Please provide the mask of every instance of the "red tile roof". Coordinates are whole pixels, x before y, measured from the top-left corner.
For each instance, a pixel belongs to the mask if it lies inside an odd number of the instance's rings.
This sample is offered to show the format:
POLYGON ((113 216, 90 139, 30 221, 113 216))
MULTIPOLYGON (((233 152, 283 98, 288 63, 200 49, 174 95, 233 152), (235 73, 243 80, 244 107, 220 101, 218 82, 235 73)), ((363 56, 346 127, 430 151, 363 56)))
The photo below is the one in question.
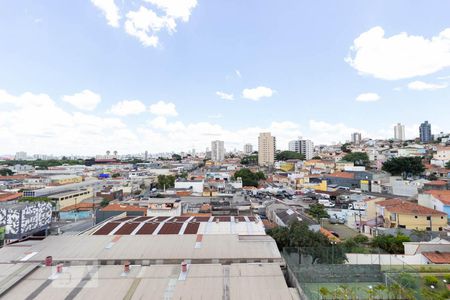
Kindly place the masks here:
POLYGON ((386 208, 390 212, 403 214, 420 215, 431 215, 446 216, 447 214, 443 212, 422 206, 403 199, 391 199, 378 202, 376 204, 386 208))
POLYGON ((329 177, 344 178, 353 179, 354 177, 354 173, 346 172, 336 172, 338 173, 328 174, 325 176, 329 177))
POLYGON ((437 252, 422 252, 423 257, 424 256, 433 263, 436 264, 450 264, 450 252, 439 252, 435 251, 437 252))
POLYGON ((0 193, 0 202, 4 202, 11 201, 19 199, 22 195, 22 193, 0 193))
POLYGON ((425 194, 430 194, 435 198, 439 200, 444 204, 446 205, 450 205, 450 190, 428 190, 430 191, 425 191, 425 194))
POLYGON ((443 186, 447 185, 447 182, 443 180, 434 180, 436 181, 431 181, 423 184, 427 185, 442 186, 443 186))
POLYGON ((130 205, 118 204, 109 204, 109 205, 101 209, 101 211, 138 211, 146 213, 147 212, 147 208, 130 205))

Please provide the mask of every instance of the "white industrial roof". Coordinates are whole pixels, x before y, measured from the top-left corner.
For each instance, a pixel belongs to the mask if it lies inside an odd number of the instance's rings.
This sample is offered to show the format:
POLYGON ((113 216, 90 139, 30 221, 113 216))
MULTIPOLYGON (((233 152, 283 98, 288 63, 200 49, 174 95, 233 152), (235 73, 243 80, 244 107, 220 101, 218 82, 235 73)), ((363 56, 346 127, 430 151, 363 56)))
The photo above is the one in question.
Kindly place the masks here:
POLYGON ((56 273, 55 268, 47 267, 41 267, 26 277, 4 295, 2 299, 24 299, 31 296, 35 299, 183 299, 206 299, 210 300, 235 299, 272 299, 288 300, 293 298, 278 264, 234 264, 230 265, 210 264, 189 265, 187 273, 182 273, 180 265, 131 266, 130 273, 124 274, 122 266, 69 266, 64 268, 62 273, 56 273))
POLYGON ((28 246, 11 245, 0 249, 0 262, 6 263, 12 261, 17 261, 24 259, 29 262, 42 262, 48 256, 53 256, 53 260, 62 261, 111 260, 155 260, 206 259, 235 260, 239 259, 254 260, 264 260, 281 261, 281 256, 274 240, 269 236, 259 235, 252 239, 245 239, 237 235, 221 235, 128 235, 120 236, 98 235, 63 236, 50 236, 38 243, 32 243, 28 246))

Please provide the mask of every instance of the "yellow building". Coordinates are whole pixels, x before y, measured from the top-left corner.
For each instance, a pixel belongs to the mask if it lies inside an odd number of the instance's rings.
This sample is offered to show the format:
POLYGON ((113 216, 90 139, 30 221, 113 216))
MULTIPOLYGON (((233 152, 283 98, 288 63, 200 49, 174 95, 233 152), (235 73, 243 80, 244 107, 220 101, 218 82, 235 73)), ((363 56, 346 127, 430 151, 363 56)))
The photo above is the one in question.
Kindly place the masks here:
POLYGON ((56 203, 56 211, 58 211, 63 208, 68 207, 66 206, 76 205, 88 199, 92 199, 93 198, 93 194, 92 189, 88 189, 84 190, 76 190, 64 192, 59 193, 48 196, 49 199, 56 203))
POLYGON ((296 189, 300 189, 305 188, 317 190, 322 191, 327 191, 327 181, 325 180, 323 180, 319 183, 310 183, 308 177, 303 177, 305 178, 297 178, 296 181, 296 189))
POLYGON ((64 185, 69 184, 78 183, 82 182, 82 178, 81 176, 71 175, 58 175, 54 176, 51 176, 50 179, 50 184, 53 185, 64 185))
POLYGON ((376 211, 379 216, 383 216, 384 220, 384 227, 389 228, 402 228, 426 231, 442 231, 447 225, 447 214, 443 212, 432 209, 401 199, 390 199, 388 200, 380 201, 376 203, 376 211))

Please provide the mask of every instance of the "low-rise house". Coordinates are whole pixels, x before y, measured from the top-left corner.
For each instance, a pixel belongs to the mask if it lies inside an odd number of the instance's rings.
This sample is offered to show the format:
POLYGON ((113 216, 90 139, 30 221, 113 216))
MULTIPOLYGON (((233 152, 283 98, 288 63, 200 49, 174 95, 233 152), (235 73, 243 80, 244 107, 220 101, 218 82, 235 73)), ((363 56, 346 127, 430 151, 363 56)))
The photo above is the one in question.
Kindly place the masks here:
POLYGON ((450 190, 430 190, 426 191, 418 195, 418 204, 433 209, 441 211, 446 213, 449 218, 450 214, 450 190))
POLYGON ((383 216, 384 222, 383 226, 387 228, 400 228, 430 231, 442 231, 447 225, 447 213, 419 205, 403 199, 390 199, 388 200, 380 201, 376 203, 377 216, 383 216))

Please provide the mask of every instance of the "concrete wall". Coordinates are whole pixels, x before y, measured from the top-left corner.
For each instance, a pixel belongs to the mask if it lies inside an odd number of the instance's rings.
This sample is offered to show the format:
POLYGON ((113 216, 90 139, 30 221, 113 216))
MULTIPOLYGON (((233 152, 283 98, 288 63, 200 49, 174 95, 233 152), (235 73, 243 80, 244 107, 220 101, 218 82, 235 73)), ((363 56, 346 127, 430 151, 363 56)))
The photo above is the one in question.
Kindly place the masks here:
POLYGON ((393 265, 421 265, 427 263, 427 259, 420 254, 412 255, 401 255, 379 254, 381 255, 375 254, 358 254, 348 253, 347 256, 348 261, 347 264, 370 264, 393 265))

